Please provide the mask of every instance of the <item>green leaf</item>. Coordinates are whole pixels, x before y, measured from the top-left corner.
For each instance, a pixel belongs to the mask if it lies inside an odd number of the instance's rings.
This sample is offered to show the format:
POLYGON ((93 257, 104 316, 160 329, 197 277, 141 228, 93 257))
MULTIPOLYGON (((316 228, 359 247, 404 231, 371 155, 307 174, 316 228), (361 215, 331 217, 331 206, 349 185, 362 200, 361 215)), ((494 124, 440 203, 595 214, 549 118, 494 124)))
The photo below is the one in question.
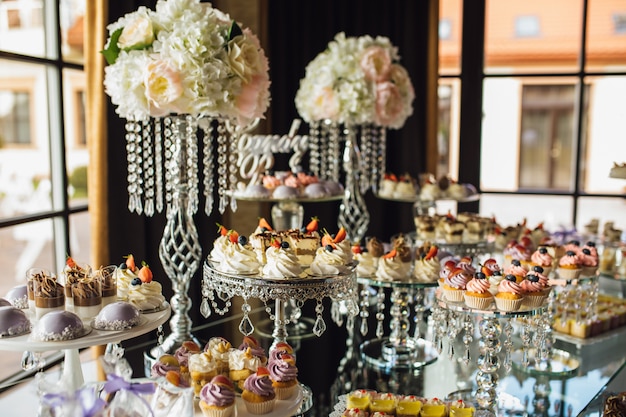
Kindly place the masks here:
POLYGON ((119 49, 118 42, 119 38, 122 34, 123 28, 119 28, 111 34, 111 37, 107 48, 101 51, 107 62, 110 65, 114 64, 118 57, 120 52, 120 47, 119 49))
POLYGON ((235 37, 243 34, 242 30, 238 24, 234 21, 233 21, 230 28, 228 35, 228 41, 230 41, 235 38, 235 37))

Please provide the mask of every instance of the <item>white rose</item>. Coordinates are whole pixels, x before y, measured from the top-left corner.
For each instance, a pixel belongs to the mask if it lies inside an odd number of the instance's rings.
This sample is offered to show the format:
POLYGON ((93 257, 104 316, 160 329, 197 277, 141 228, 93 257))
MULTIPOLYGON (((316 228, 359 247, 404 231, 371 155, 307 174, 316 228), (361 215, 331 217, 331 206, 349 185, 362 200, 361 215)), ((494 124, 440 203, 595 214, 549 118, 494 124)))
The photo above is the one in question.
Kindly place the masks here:
POLYGON ((253 43, 247 42, 243 36, 238 36, 229 42, 228 53, 228 61, 231 67, 236 74, 247 83, 250 81, 252 75, 261 71, 261 57, 257 48, 253 43))
POLYGON ((173 105, 174 101, 181 97, 183 89, 179 72, 165 61, 160 60, 150 62, 147 66, 144 81, 144 85, 146 90, 146 94, 150 107, 150 113, 154 116, 160 116, 177 111, 173 105))
POLYGON ((118 41, 118 46, 122 49, 145 46, 151 45, 154 41, 154 33, 152 23, 148 16, 140 14, 136 16, 136 18, 128 22, 124 27, 118 41))

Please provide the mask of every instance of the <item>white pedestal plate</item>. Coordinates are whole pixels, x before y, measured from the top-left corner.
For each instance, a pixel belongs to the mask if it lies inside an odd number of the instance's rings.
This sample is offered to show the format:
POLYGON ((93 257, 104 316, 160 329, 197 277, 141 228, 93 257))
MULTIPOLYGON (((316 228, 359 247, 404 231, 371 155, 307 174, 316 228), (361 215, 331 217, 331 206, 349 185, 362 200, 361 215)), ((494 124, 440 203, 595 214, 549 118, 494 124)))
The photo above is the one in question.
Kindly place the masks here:
POLYGON ((140 336, 154 330, 166 322, 171 314, 170 304, 166 303, 160 311, 146 314, 142 314, 140 324, 130 329, 115 331, 94 329, 87 322, 85 326, 87 334, 74 340, 45 342, 33 340, 31 333, 19 336, 6 338, 0 338, 0 350, 11 351, 28 351, 32 352, 63 351, 65 356, 63 370, 59 382, 69 390, 73 391, 81 387, 85 383, 79 356, 79 349, 113 343, 118 343, 125 340, 140 336))

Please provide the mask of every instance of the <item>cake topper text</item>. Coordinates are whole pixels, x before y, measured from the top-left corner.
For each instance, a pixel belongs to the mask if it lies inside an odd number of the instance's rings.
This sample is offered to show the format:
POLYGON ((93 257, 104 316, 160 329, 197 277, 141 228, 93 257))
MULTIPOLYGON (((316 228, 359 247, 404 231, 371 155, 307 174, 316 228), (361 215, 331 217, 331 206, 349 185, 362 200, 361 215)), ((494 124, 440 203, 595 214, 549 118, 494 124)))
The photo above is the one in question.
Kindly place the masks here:
POLYGON ((279 153, 293 153, 289 159, 289 167, 294 172, 298 171, 301 158, 308 149, 309 141, 309 136, 305 135, 296 135, 300 125, 301 119, 294 119, 287 135, 252 135, 245 133, 240 136, 237 148, 238 154, 237 165, 239 168, 240 176, 245 179, 250 179, 249 184, 255 184, 260 183, 260 178, 264 172, 273 168, 274 164, 274 154, 279 153))

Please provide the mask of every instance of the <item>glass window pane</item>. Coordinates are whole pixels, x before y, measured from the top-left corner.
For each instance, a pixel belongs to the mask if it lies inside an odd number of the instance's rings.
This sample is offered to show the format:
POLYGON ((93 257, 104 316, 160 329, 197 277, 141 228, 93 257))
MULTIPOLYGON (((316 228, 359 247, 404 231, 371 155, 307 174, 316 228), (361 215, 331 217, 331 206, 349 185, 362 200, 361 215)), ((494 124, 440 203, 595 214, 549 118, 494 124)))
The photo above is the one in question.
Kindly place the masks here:
POLYGON ((573 223, 573 198, 568 196, 545 196, 523 195, 504 195, 482 194, 480 202, 480 208, 479 213, 483 216, 489 217, 494 216, 497 222, 502 226, 507 226, 519 224, 526 219, 527 224, 533 227, 539 223, 543 223, 545 229, 550 232, 561 230, 561 228, 571 228, 573 223))
POLYGON ((62 43, 62 52, 64 61, 84 64, 84 36, 85 0, 61 0, 60 5, 60 16, 62 43))
POLYGON ((625 194, 626 181, 618 179, 609 178, 609 171, 615 162, 622 163, 626 162, 626 140, 624 136, 626 129, 626 119, 624 111, 624 97, 626 97, 626 76, 619 77, 589 77, 586 81, 589 85, 589 99, 590 107, 588 113, 587 139, 584 150, 581 155, 581 166, 585 167, 581 177, 583 191, 588 193, 625 194))
MULTIPOLYGON (((599 233, 601 234, 603 229, 608 222, 613 222, 613 227, 626 232, 626 218, 623 213, 626 213, 626 200, 621 198, 582 197, 579 200, 578 209, 577 230, 583 231, 585 225, 589 224, 592 219, 598 219, 599 233)), ((622 180, 623 185, 626 186, 626 181, 622 180)), ((624 239, 624 233, 621 238, 624 239)))
MULTIPOLYGON (((90 217, 88 211, 81 212, 71 215, 69 221, 70 246, 72 255, 74 258, 82 263, 88 264, 97 269, 100 265, 91 265, 90 250, 90 226, 89 221, 90 217)), ((86 200, 82 202, 86 204, 86 200)))
POLYGON ((27 0, 18 0, 14 1, 4 1, 0 2, 0 50, 32 56, 42 57, 46 56, 44 32, 44 2, 41 0, 37 1, 27 0))
POLYGON ((69 183, 68 194, 70 198, 70 206, 78 204, 87 204, 87 169, 89 157, 85 124, 85 75, 83 71, 65 70, 63 74, 64 94, 63 100, 65 108, 65 137, 67 172, 69 183))
POLYGON ((624 71, 626 68, 626 9, 623 2, 612 0, 589 0, 589 7, 587 31, 587 44, 586 69, 589 71, 624 71))
POLYGON ((440 0, 439 42, 439 68, 440 74, 460 74, 461 43, 462 29, 462 0, 440 0))
POLYGON ((485 73, 526 73, 571 71, 577 69, 581 44, 582 0, 572 0, 565 3, 560 1, 521 0, 501 1, 487 0, 486 7, 485 52, 485 73))
POLYGON ((576 101, 578 97, 575 78, 537 78, 505 78, 487 78, 484 83, 483 98, 483 116, 481 151, 481 190, 516 191, 522 189, 533 189, 563 191, 573 191, 573 184, 574 154, 576 150, 575 140, 576 101), (494 163, 497 163, 497 176, 494 170, 494 163))
POLYGON ((50 186, 49 134, 47 89, 46 75, 44 66, 0 60, 0 218, 22 215, 51 209, 50 186))
POLYGON ((449 173, 454 178, 458 177, 459 128, 460 118, 459 108, 460 80, 455 78, 441 78, 439 82, 438 95, 439 104, 437 141, 438 145, 438 155, 437 172, 433 174, 438 178, 449 173))

